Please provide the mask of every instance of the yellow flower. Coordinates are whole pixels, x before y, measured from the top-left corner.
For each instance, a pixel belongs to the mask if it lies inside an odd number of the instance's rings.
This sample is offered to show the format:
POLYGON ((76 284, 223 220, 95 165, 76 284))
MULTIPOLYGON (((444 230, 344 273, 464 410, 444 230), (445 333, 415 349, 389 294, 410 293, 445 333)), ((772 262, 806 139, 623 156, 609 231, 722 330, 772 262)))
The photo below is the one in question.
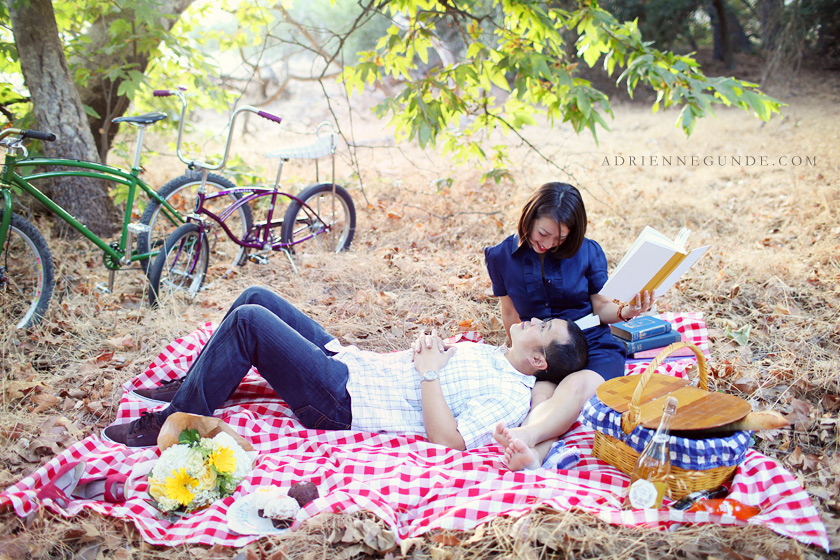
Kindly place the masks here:
POLYGON ((191 489, 197 487, 199 482, 188 474, 185 469, 181 468, 173 472, 173 476, 166 478, 165 483, 166 494, 171 499, 185 506, 189 505, 195 496, 191 489))
POLYGON ((198 480, 200 489, 205 490, 211 490, 215 487, 216 483, 216 474, 214 470, 207 465, 199 475, 198 480))
POLYGON ((166 491, 165 484, 159 480, 152 478, 148 478, 149 485, 148 492, 151 497, 156 501, 160 502, 161 498, 166 497, 166 491))
POLYGON ((209 463, 215 467, 218 472, 223 474, 232 473, 236 467, 236 458, 233 450, 227 447, 219 447, 210 454, 209 459, 209 463))

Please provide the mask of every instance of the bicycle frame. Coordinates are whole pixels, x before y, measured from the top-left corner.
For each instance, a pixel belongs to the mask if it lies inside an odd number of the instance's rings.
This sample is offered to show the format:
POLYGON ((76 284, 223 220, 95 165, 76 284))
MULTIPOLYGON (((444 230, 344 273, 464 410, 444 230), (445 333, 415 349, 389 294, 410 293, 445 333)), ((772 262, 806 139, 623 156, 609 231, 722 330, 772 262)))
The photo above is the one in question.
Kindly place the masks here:
POLYGON ((320 216, 303 201, 294 195, 280 191, 271 187, 243 187, 239 188, 207 194, 202 189, 198 190, 195 211, 187 217, 187 221, 198 222, 203 229, 203 216, 209 218, 218 224, 232 241, 241 247, 253 249, 280 251, 306 241, 321 234, 328 229, 326 226, 306 237, 291 243, 286 243, 282 241, 270 242, 270 231, 273 226, 277 226, 280 222, 274 222, 274 213, 278 197, 295 201, 299 203, 320 220, 320 216), (267 211, 265 224, 255 223, 249 232, 246 239, 241 239, 229 228, 225 222, 239 207, 266 196, 271 196, 270 205, 267 211), (205 202, 213 199, 232 194, 238 192, 244 195, 218 215, 204 207, 205 202), (261 237, 257 237, 263 228, 261 237))
POLYGON ((26 158, 18 160, 15 154, 6 153, 2 176, 0 180, 4 201, 4 211, 2 223, 0 227, 0 247, 4 245, 8 230, 8 222, 11 218, 12 202, 10 187, 15 187, 29 194, 103 251, 106 257, 104 261, 107 269, 116 270, 127 264, 143 259, 150 258, 155 253, 137 254, 130 254, 132 240, 129 230, 136 192, 138 187, 151 198, 157 200, 162 206, 168 219, 180 223, 184 221, 169 203, 158 195, 155 191, 139 178, 140 168, 134 167, 128 172, 118 168, 94 162, 43 157, 26 158), (49 198, 30 182, 38 180, 63 177, 83 177, 102 180, 128 186, 125 214, 119 239, 116 248, 92 232, 67 211, 49 198), (44 166, 58 166, 77 169, 75 171, 65 170, 50 171, 22 176, 15 171, 19 168, 32 168, 44 166))

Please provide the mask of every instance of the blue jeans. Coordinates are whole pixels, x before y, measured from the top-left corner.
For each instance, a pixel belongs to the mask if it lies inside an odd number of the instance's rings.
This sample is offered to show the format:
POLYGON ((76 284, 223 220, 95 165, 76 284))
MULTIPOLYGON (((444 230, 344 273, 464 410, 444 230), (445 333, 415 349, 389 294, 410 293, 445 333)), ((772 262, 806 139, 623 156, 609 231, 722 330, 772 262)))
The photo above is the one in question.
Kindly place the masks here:
POLYGON ((352 419, 350 397, 346 389, 348 378, 348 367, 333 357, 334 353, 324 347, 333 337, 317 323, 281 297, 264 288, 252 287, 245 290, 236 300, 215 332, 188 371, 184 382, 172 400, 168 413, 179 411, 210 416, 233 392, 253 365, 267 382, 288 405, 303 425, 313 429, 349 429, 352 419))

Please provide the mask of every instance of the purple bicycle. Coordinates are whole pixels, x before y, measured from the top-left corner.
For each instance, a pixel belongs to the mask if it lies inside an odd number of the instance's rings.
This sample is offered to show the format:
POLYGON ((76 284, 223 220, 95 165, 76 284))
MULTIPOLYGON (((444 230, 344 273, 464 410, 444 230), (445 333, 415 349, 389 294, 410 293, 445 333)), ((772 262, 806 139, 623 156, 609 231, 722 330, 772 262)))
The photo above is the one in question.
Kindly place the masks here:
MULTIPOLYGON (((322 123, 316 130, 317 140, 310 145, 271 152, 266 157, 280 159, 273 187, 239 187, 207 191, 206 182, 210 171, 221 169, 227 160, 235 121, 239 113, 247 111, 279 123, 279 117, 246 105, 236 110, 230 118, 227 144, 222 162, 215 165, 194 161, 186 162, 202 175, 193 212, 187 216, 187 221, 168 236, 149 270, 149 301, 152 306, 161 305, 174 298, 192 298, 201 288, 206 277, 211 249, 208 232, 221 229, 239 248, 233 264, 240 267, 248 262, 266 264, 271 253, 279 251, 285 254, 293 269, 297 273, 294 257, 304 254, 335 253, 348 249, 355 233, 356 213, 352 198, 346 189, 334 182, 336 136, 330 123, 322 123), (316 159, 316 182, 304 188, 297 195, 282 191, 279 184, 284 163, 291 159, 316 159), (331 157, 332 169, 332 182, 318 182, 317 159, 331 157), (233 228, 227 222, 247 208, 249 217, 260 211, 264 219, 247 223, 244 229, 240 219, 233 228), (225 198, 234 201, 220 208, 211 202, 225 198), (281 208, 283 204, 288 204, 284 213, 281 208)), ((183 93, 176 90, 162 90, 154 95, 178 95, 185 104, 183 93)))

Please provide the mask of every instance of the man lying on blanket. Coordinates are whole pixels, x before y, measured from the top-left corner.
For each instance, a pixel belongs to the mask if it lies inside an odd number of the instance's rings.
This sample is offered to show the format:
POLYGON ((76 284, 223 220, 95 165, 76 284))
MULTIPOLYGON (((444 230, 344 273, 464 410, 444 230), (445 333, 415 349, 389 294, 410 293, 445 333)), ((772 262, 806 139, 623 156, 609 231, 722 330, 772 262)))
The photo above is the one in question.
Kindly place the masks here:
POLYGON ((505 353, 505 348, 466 342, 448 346, 435 334, 420 336, 410 350, 382 354, 343 346, 312 319, 276 294, 255 286, 242 292, 184 377, 153 389, 135 390, 134 395, 151 403, 169 403, 168 407, 158 412, 144 412, 135 422, 109 425, 103 432, 103 439, 133 447, 154 447, 162 424, 171 413, 179 411, 209 416, 230 396, 253 365, 306 428, 332 430, 352 429, 372 432, 423 433, 433 443, 463 450, 478 447, 491 442, 493 428, 500 422, 517 426, 527 415, 536 371, 545 370, 558 379, 585 366, 587 359, 586 340, 577 325, 561 320, 524 322, 511 329, 511 346, 505 353))

